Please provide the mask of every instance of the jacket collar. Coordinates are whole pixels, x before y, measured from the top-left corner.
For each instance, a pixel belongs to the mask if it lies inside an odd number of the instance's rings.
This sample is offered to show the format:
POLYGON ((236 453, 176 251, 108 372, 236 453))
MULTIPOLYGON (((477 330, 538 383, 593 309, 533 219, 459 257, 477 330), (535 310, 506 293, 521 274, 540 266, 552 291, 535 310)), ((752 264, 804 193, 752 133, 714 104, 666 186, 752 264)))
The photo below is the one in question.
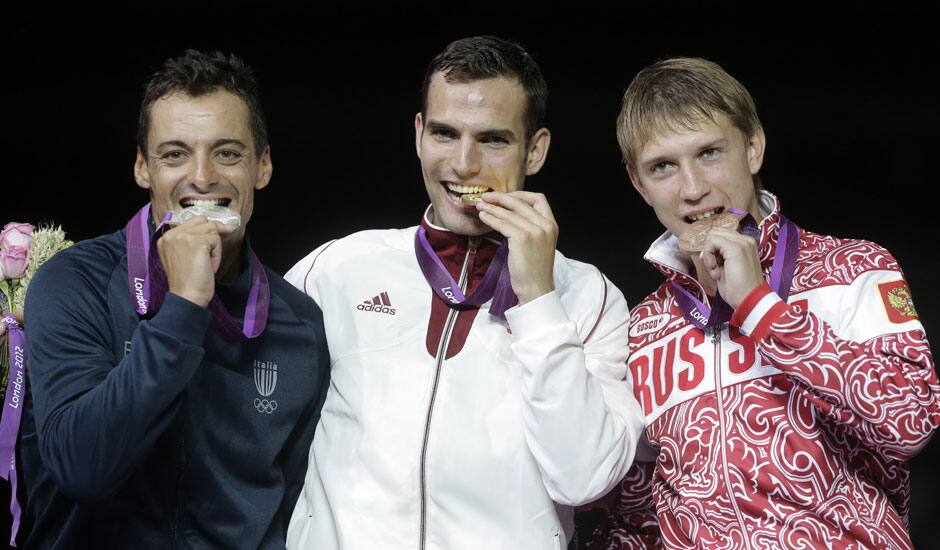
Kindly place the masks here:
POLYGON ((474 263, 478 269, 482 267, 484 272, 500 243, 500 240, 488 236, 480 237, 471 237, 457 234, 441 226, 435 225, 432 221, 432 206, 428 206, 422 218, 421 226, 425 228, 427 240, 453 277, 458 277, 466 255, 471 246, 476 247, 478 261, 474 263))

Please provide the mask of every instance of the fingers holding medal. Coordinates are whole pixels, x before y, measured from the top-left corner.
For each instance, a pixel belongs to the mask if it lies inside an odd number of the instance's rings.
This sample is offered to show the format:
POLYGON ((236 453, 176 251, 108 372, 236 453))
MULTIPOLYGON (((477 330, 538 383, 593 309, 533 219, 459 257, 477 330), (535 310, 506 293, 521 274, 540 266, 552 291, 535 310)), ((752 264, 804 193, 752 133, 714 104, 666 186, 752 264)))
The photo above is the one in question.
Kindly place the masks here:
POLYGON ((507 238, 509 246, 508 262, 512 287, 522 305, 554 289, 552 275, 555 248, 558 234, 558 226, 547 200, 543 194, 523 191, 514 191, 506 193, 484 193, 476 204, 480 214, 480 220, 507 238))
POLYGON ((169 291, 205 308, 214 295, 215 273, 220 266, 222 246, 220 233, 217 223, 200 216, 183 223, 167 231, 157 242, 160 257, 167 276, 169 291))
POLYGON ((758 254, 757 244, 753 238, 736 231, 741 217, 731 213, 728 217, 717 220, 705 234, 695 238, 700 240, 700 246, 697 241, 694 246, 701 248, 698 252, 701 262, 708 274, 717 284, 719 293, 726 303, 736 309, 750 292, 765 281, 758 254))

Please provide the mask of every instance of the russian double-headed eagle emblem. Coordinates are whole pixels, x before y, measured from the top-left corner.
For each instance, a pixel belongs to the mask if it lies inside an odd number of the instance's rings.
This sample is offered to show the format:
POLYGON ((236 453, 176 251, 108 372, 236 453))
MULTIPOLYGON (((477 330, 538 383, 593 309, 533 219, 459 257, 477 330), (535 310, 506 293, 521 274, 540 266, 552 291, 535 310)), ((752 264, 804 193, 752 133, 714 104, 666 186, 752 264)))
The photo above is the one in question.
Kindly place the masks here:
POLYGON ((886 283, 882 283, 878 285, 885 311, 889 320, 894 323, 902 323, 917 319, 918 315, 913 303, 911 293, 905 281, 903 280, 897 280, 886 283))
POLYGON ((917 313, 914 307, 910 292, 906 286, 895 288, 889 291, 887 296, 890 306, 897 310, 900 313, 905 316, 912 317, 918 317, 917 313))

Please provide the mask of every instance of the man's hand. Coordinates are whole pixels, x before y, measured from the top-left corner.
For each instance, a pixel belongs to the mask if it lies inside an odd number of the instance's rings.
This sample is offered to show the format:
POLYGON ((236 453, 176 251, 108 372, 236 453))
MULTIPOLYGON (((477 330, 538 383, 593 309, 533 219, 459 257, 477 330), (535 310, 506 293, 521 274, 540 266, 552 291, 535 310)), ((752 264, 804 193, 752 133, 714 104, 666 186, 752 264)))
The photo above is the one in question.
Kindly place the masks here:
POLYGON ((726 303, 736 309, 750 292, 765 281, 757 253, 756 245, 753 238, 725 228, 715 228, 709 232, 700 256, 709 275, 717 284, 719 293, 726 303))
POLYGON ((222 245, 218 226, 201 215, 167 231, 157 242, 158 250, 168 281, 169 291, 202 307, 206 307, 214 295, 215 273, 220 266, 222 245))
POLYGON ((544 194, 519 191, 507 193, 486 192, 477 206, 480 212, 480 220, 507 238, 509 246, 508 263, 512 288, 522 305, 553 290, 553 264, 558 232, 558 227, 544 194))

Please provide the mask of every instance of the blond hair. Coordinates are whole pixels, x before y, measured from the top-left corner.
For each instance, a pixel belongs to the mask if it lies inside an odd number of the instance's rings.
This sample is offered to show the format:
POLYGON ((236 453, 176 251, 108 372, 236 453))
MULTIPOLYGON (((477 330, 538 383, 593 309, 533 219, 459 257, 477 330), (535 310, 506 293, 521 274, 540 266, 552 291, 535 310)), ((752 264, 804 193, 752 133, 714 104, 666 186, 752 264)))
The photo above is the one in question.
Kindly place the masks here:
POLYGON ((722 113, 729 117, 734 126, 741 130, 747 139, 761 126, 752 97, 743 85, 730 75, 719 65, 706 59, 681 57, 660 61, 641 70, 632 81, 623 96, 622 105, 617 121, 617 138, 628 170, 636 171, 636 154, 651 139, 665 132, 694 129, 705 121, 715 122, 714 113, 722 113))

